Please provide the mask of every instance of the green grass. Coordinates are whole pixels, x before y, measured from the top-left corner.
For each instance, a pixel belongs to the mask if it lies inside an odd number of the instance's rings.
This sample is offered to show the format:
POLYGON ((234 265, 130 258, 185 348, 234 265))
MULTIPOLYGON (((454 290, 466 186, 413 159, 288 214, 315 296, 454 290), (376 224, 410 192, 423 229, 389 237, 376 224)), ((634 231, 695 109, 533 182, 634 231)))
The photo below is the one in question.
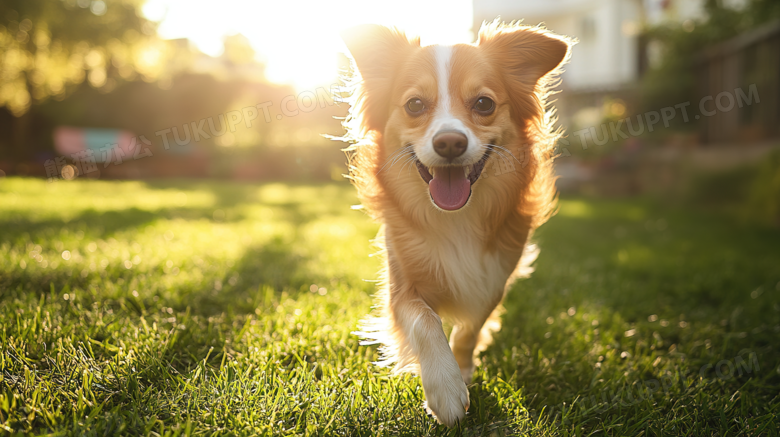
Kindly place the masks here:
POLYGON ((542 249, 533 277, 516 284, 507 298, 503 329, 483 356, 470 389, 471 407, 461 428, 445 429, 423 413, 423 391, 416 377, 391 377, 386 369, 373 367, 377 348, 360 346, 351 332, 370 308, 378 261, 368 256, 377 226, 349 206, 357 202, 348 185, 245 185, 209 182, 60 182, 7 178, 0 185, 0 433, 34 435, 486 435, 777 435, 780 405, 780 231, 747 227, 705 212, 662 209, 637 201, 562 200, 560 212, 534 236, 542 249))

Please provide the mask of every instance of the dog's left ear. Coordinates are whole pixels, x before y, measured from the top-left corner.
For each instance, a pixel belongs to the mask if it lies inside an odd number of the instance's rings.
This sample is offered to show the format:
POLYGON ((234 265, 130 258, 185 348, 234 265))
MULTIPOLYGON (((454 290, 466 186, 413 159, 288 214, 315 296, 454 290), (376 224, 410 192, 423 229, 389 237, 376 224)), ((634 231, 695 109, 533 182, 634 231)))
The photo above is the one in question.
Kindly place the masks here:
POLYGON ((419 38, 409 40, 403 32, 380 25, 362 25, 345 30, 341 35, 351 54, 362 79, 360 95, 360 109, 364 114, 368 129, 382 130, 389 116, 390 106, 390 95, 399 64, 415 49, 419 49, 420 43, 419 38))
POLYGON ((568 60, 573 42, 566 38, 552 33, 542 28, 517 25, 505 25, 494 22, 482 26, 479 33, 478 46, 486 51, 493 62, 500 66, 501 71, 505 71, 512 78, 516 85, 520 85, 527 91, 532 91, 541 78, 552 72, 556 72, 560 66, 568 60))

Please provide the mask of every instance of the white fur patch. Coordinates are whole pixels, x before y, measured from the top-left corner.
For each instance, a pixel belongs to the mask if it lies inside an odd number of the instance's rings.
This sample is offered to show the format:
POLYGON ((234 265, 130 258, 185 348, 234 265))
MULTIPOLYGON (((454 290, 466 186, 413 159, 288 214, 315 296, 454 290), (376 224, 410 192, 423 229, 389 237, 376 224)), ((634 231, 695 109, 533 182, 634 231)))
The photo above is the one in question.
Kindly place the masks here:
POLYGON ((437 116, 443 118, 451 118, 449 110, 451 102, 449 91, 449 82, 453 48, 450 46, 437 46, 435 49, 436 63, 437 67, 438 95, 439 103, 437 107, 437 116))

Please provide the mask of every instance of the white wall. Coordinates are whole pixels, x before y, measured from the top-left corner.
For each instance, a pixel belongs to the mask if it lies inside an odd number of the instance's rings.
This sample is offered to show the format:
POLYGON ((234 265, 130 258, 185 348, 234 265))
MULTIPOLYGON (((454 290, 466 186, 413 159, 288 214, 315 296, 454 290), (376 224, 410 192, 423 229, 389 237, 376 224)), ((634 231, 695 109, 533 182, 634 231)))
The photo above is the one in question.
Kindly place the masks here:
POLYGON ((581 41, 573 49, 571 62, 564 73, 563 87, 573 91, 604 90, 620 88, 636 81, 638 72, 638 50, 636 34, 642 18, 641 0, 546 0, 542 1, 522 0, 474 0, 475 33, 482 21, 490 21, 499 16, 504 21, 523 19, 524 24, 533 25, 544 22, 547 28, 555 32, 577 38, 581 41))
MULTIPOLYGON (((704 8, 705 0, 679 0, 668 2, 661 0, 643 0, 643 5, 647 22, 654 25, 660 24, 666 21, 673 21, 682 22, 689 19, 694 20, 699 20, 705 18, 704 8), (666 4, 665 8, 662 6, 666 4)), ((731 3, 744 3, 744 0, 730 0, 731 3)))

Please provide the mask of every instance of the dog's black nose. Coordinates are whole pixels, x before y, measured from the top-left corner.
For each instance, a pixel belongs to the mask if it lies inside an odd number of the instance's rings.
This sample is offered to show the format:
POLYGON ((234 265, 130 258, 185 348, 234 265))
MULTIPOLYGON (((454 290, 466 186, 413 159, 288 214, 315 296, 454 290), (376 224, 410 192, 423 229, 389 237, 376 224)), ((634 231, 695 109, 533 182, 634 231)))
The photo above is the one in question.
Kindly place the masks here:
POLYGON ((433 139, 433 146, 436 153, 450 161, 461 155, 467 150, 468 140, 464 134, 458 132, 448 131, 436 134, 433 139))

